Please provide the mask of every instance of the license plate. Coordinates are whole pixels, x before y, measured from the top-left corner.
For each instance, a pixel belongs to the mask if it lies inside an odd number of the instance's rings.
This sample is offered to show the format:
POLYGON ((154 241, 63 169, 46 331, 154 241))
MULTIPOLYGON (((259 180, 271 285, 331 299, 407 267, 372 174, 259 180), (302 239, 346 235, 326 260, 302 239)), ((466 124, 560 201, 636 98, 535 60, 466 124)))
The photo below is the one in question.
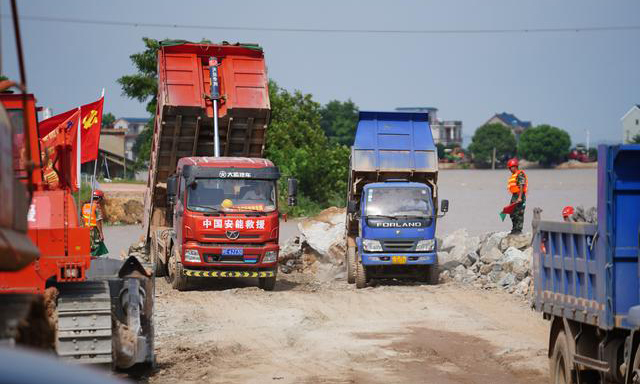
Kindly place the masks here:
POLYGON ((392 256, 392 264, 406 264, 407 260, 407 257, 405 256, 392 256))
POLYGON ((244 250, 241 248, 234 248, 230 249, 223 249, 222 251, 222 255, 225 256, 242 256, 244 250))

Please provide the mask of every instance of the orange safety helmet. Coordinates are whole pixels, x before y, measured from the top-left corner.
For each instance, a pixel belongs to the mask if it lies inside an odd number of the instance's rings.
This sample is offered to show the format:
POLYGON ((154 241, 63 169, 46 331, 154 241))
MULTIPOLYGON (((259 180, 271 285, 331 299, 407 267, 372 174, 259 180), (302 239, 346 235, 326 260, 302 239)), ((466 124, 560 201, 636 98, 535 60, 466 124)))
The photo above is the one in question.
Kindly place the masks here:
POLYGON ((104 193, 100 190, 95 190, 93 193, 93 197, 94 199, 98 198, 99 199, 103 199, 104 197, 104 193))
POLYGON ((571 206, 567 206, 563 208, 562 213, 563 218, 565 218, 571 216, 574 212, 574 208, 571 206))
POLYGON ((507 168, 510 168, 514 166, 518 167, 519 166, 518 159, 516 158, 511 158, 507 163, 507 168))

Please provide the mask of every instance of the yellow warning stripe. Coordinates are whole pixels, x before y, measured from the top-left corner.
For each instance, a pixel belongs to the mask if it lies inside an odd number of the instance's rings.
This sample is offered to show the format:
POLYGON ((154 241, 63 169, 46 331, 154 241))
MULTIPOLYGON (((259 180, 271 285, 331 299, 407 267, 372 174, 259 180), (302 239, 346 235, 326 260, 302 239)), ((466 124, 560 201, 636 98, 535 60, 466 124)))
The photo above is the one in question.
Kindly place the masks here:
POLYGON ((225 278, 244 278, 257 277, 261 278, 270 277, 274 277, 275 275, 273 271, 256 271, 252 272, 244 271, 204 271, 192 270, 184 269, 184 275, 191 277, 202 277, 225 278))

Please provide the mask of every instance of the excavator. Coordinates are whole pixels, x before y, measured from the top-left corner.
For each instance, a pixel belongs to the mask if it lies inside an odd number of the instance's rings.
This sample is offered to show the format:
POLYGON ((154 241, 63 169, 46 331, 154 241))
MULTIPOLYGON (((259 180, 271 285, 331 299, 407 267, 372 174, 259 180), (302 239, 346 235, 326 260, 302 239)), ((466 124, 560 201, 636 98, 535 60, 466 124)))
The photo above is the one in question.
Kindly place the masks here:
POLYGON ((16 4, 12 0, 12 9, 20 76, 20 83, 7 80, 0 82, 0 206, 0 344, 25 345, 55 351, 61 359, 79 363, 106 365, 119 370, 154 364, 154 326, 153 322, 154 282, 152 274, 134 257, 123 260, 91 257, 89 228, 82 225, 73 196, 71 157, 73 142, 64 138, 47 148, 42 148, 42 141, 38 134, 36 98, 27 91, 25 69, 16 4))

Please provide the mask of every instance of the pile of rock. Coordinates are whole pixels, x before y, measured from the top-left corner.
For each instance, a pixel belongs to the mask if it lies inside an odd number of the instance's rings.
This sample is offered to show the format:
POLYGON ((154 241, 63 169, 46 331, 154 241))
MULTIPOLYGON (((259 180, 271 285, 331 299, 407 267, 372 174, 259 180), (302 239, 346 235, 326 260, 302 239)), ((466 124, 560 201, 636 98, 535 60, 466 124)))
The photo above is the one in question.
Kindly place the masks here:
POLYGON ((510 235, 506 232, 489 233, 481 237, 470 236, 465 229, 461 229, 449 235, 439 242, 438 257, 441 270, 440 279, 444 282, 452 280, 486 289, 499 288, 508 292, 527 296, 533 289, 533 282, 531 274, 532 251, 531 242, 531 234, 510 235))
POLYGON ((341 266, 344 262, 345 248, 345 209, 332 207, 322 211, 316 216, 305 219, 298 224, 300 234, 289 239, 281 249, 279 258, 280 270, 284 273, 307 270, 317 262, 341 266))

